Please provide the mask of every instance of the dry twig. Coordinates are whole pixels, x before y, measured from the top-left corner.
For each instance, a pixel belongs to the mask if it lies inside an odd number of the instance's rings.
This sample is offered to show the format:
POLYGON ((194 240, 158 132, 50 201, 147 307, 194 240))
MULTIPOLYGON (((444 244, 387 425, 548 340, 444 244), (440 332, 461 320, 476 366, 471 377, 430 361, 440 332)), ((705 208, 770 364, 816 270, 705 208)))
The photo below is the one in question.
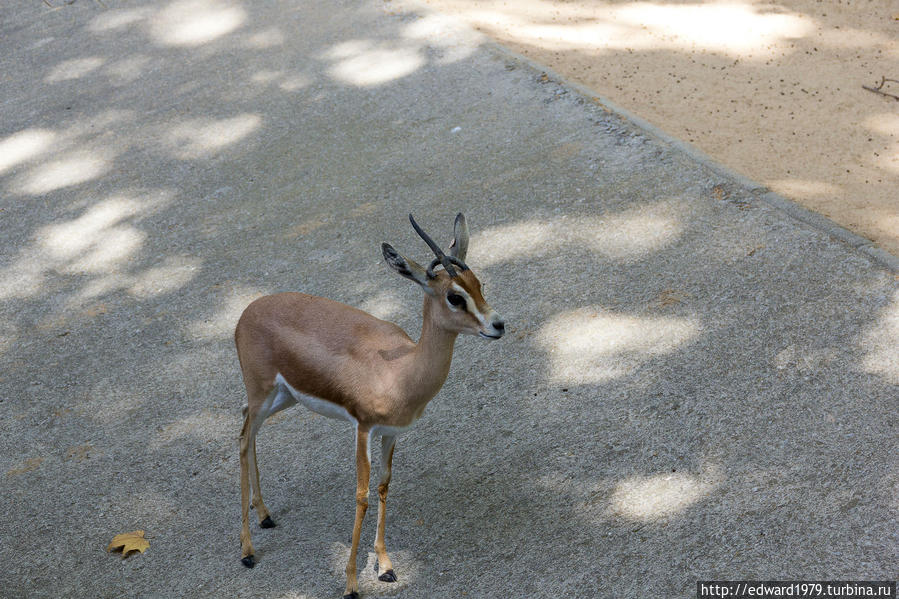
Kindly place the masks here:
POLYGON ((899 80, 887 78, 883 75, 880 84, 875 87, 864 85, 862 87, 867 90, 875 93, 895 99, 899 102, 899 95, 893 94, 881 90, 887 82, 899 83, 899 80))

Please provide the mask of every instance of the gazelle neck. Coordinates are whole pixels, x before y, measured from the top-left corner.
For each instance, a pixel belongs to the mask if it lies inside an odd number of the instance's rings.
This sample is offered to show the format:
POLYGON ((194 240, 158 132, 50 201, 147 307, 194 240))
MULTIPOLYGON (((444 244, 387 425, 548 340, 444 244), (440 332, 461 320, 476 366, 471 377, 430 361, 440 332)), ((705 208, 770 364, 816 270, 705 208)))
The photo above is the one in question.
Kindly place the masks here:
POLYGON ((458 333, 449 331, 440 326, 436 320, 432 305, 433 299, 426 295, 423 304, 423 317, 421 335, 412 354, 412 361, 410 369, 410 377, 415 383, 406 387, 415 390, 414 396, 407 398, 416 403, 421 402, 422 408, 440 389, 449 373, 455 341, 458 333))

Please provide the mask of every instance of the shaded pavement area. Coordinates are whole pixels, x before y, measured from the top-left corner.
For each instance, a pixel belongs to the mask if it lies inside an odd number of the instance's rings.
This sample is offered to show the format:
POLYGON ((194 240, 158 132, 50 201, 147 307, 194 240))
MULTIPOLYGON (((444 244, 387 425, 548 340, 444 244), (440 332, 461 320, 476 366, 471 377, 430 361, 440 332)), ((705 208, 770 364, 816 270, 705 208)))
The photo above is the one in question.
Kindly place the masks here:
POLYGON ((437 14, 396 11, 381 2, 269 3, 205 0, 128 4, 54 1, 2 9, 0 36, 0 449, 5 515, 0 521, 0 595, 14 597, 200 597, 323 598, 340 596, 354 509, 353 432, 348 426, 296 408, 275 416, 258 437, 262 482, 278 528, 252 531, 259 564, 251 571, 240 565, 237 438, 244 395, 231 335, 243 306, 265 292, 299 290, 336 299, 394 321, 418 337, 421 291, 385 268, 378 247, 383 240, 420 262, 429 254, 406 221, 411 211, 427 230, 448 241, 455 212, 465 212, 473 234, 467 262, 484 282, 486 298, 506 319, 508 335, 498 343, 460 337, 450 378, 415 429, 398 441, 388 509, 387 544, 400 582, 390 585, 373 576, 375 516, 365 519, 359 562, 361 591, 365 597, 690 597, 701 579, 894 579, 899 551, 896 385, 899 381, 899 284, 894 273, 825 229, 800 222, 764 200, 764 191, 711 167, 437 14), (114 534, 144 529, 151 547, 126 561, 104 550, 114 534))

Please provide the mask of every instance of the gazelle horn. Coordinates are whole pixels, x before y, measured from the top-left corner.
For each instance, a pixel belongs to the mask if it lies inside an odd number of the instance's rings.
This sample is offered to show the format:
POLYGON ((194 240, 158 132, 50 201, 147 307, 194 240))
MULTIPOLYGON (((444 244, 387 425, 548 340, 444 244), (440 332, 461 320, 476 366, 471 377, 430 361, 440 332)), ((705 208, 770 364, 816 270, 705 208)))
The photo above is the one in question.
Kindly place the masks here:
POLYGON ((438 264, 442 264, 446 270, 450 277, 456 277, 457 273, 453 266, 454 264, 463 270, 469 270, 466 264, 457 258, 452 256, 447 256, 433 240, 430 236, 426 234, 416 222, 410 212, 409 219, 414 229, 432 250, 437 257, 431 263, 427 269, 427 276, 432 279, 436 277, 433 268, 438 264))

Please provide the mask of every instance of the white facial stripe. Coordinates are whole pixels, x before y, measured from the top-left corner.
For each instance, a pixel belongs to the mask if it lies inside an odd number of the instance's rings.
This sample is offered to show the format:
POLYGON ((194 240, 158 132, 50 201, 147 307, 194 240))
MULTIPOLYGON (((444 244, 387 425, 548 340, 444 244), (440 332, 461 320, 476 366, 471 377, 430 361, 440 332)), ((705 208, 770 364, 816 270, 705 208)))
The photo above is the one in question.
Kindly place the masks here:
POLYGON ((467 291, 466 291, 457 284, 454 283, 451 285, 452 291, 463 297, 466 301, 466 307, 470 306, 474 306, 474 303, 471 298, 467 291))
POLYGON ((451 286, 453 291, 464 297, 466 299, 468 310, 479 322, 484 327, 489 326, 485 316, 478 308, 477 304, 472 299, 469 293, 462 288, 458 284, 454 283, 451 286))

